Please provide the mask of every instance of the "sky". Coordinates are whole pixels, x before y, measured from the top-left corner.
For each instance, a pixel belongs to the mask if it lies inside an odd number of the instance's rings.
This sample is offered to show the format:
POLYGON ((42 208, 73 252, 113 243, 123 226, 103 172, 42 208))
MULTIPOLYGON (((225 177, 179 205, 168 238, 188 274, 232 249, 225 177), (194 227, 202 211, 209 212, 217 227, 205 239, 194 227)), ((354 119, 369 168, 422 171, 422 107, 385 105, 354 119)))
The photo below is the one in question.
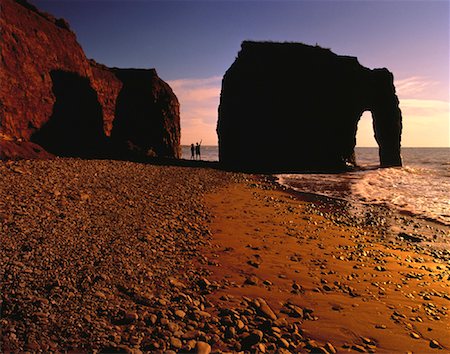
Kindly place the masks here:
MULTIPOLYGON (((356 56, 361 64, 369 68, 387 67, 393 74, 403 116, 402 147, 450 147, 449 80, 449 32, 450 0, 398 0, 394 1, 380 0, 317 0, 313 1, 203 0, 166 1, 140 0, 30 0, 39 8, 67 20, 88 57, 109 66, 119 67, 156 68, 158 75, 170 85, 179 99, 181 108, 181 142, 185 145, 202 140, 204 145, 217 145, 216 124, 222 77, 235 59, 243 40, 293 41, 330 48, 335 54, 356 56)), ((370 112, 365 111, 358 126, 357 146, 375 146, 370 112)))

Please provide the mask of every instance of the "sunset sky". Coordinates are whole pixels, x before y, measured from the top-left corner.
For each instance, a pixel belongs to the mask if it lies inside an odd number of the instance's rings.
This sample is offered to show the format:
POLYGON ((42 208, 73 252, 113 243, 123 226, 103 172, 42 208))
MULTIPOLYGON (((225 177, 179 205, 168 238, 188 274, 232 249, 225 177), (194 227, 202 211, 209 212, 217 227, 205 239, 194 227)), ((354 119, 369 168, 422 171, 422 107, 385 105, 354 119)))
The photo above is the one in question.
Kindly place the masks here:
MULTIPOLYGON (((41 9, 68 20, 87 56, 109 66, 125 67, 156 68, 160 77, 171 85, 181 104, 182 144, 203 140, 203 145, 217 145, 216 122, 222 76, 234 60, 243 40, 295 41, 329 48, 337 54, 357 56, 361 64, 370 68, 386 67, 393 72, 403 115, 404 130, 402 140, 402 146, 450 146, 449 101, 449 28, 450 2, 446 0, 348 1, 213 1, 159 1, 57 0, 53 1, 35 0, 34 4, 41 9)), ((376 146, 373 136, 370 113, 365 113, 360 121, 357 146, 376 146)))

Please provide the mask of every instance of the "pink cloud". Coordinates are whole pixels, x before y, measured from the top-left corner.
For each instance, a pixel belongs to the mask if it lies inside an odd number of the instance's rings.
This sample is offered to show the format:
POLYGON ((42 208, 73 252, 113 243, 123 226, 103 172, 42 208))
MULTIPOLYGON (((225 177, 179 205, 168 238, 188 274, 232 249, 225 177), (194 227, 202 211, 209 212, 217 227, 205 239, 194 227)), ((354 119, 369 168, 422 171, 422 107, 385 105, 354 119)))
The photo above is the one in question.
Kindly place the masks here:
POLYGON ((179 79, 168 82, 177 96, 180 102, 181 126, 181 144, 188 145, 194 142, 202 140, 204 145, 217 145, 217 141, 216 128, 221 87, 221 77, 216 76, 214 77, 199 79, 179 79))

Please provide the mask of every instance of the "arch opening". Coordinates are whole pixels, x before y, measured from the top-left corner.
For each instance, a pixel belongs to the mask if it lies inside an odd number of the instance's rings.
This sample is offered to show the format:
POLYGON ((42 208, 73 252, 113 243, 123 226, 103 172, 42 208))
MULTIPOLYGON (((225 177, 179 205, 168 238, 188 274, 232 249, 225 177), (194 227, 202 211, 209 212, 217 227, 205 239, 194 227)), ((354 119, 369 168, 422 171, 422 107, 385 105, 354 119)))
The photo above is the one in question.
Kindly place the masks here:
POLYGON ((370 110, 366 110, 361 114, 360 118, 357 123, 356 128, 356 133, 355 140, 356 138, 355 153, 355 161, 357 165, 362 166, 373 164, 376 160, 380 165, 379 156, 379 145, 376 140, 375 137, 374 120, 372 112, 370 110))

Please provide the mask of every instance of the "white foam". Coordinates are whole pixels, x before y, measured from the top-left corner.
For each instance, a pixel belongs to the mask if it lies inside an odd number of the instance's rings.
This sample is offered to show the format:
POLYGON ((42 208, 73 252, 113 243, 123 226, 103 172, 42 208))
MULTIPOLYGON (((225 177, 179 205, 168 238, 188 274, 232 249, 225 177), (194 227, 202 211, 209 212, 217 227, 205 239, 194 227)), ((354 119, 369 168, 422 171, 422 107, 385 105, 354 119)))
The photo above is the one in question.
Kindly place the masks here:
POLYGON ((352 194, 357 198, 363 201, 371 203, 385 203, 396 208, 416 214, 423 215, 440 221, 446 224, 450 225, 450 201, 449 197, 450 185, 450 179, 434 174, 432 170, 420 168, 403 167, 405 168, 392 168, 367 171, 357 182, 352 185, 352 194))

